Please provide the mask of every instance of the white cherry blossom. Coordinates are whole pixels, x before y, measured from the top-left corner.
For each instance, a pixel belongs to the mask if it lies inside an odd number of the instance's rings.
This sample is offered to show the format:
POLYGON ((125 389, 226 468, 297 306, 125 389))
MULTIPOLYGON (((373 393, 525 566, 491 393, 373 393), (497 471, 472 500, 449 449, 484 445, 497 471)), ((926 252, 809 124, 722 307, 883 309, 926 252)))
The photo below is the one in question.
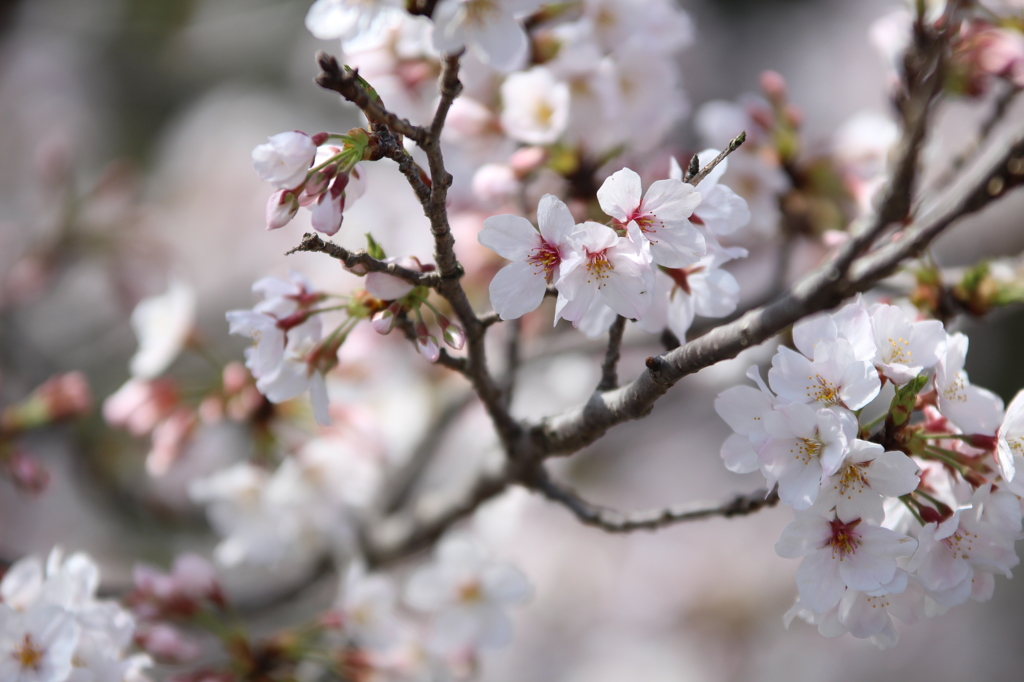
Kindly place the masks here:
POLYGON ((394 0, 316 0, 307 13, 305 20, 306 27, 314 37, 323 40, 340 39, 346 48, 365 48, 382 42, 387 28, 397 23, 404 12, 400 4, 394 0))
POLYGON ((856 433, 856 423, 844 413, 828 409, 817 409, 808 405, 795 403, 778 406, 763 416, 764 429, 768 437, 758 446, 757 451, 762 471, 771 487, 778 482, 780 500, 796 509, 807 509, 814 503, 823 481, 838 471, 856 433))
POLYGON ((46 604, 34 605, 21 614, 6 605, 0 603, 0 678, 7 682, 64 682, 72 671, 72 657, 79 640, 80 630, 71 613, 59 607, 46 604))
POLYGON ((378 574, 367 574, 365 566, 355 561, 348 569, 339 592, 337 604, 346 634, 354 640, 358 647, 376 650, 383 649, 395 643, 399 634, 396 607, 396 590, 391 580, 386 576, 378 574))
POLYGON ((476 543, 465 537, 455 536, 442 541, 435 551, 433 563, 416 571, 406 584, 405 599, 415 609, 435 614, 427 645, 440 654, 504 646, 512 639, 512 623, 505 611, 508 607, 524 603, 530 597, 531 589, 524 575, 514 566, 492 561, 476 543))
POLYGON ((131 315, 131 325, 139 341, 139 349, 129 362, 133 378, 152 379, 164 372, 182 350, 193 330, 196 303, 194 290, 182 281, 173 278, 167 291, 163 294, 145 299, 136 306, 131 315))
POLYGON ((541 145, 552 144, 565 132, 569 118, 570 92, 568 84, 557 80, 550 70, 541 65, 527 71, 512 73, 501 85, 502 108, 501 123, 507 135, 512 139, 529 144, 541 145))
POLYGON ((769 382, 772 388, 781 398, 801 403, 813 403, 823 406, 840 406, 855 411, 868 404, 880 391, 880 382, 876 371, 870 362, 858 360, 853 347, 844 339, 840 338, 830 343, 820 343, 815 346, 813 360, 782 346, 772 360, 772 367, 769 371, 769 382))
POLYGON ((560 278, 563 261, 575 250, 571 238, 577 228, 571 214, 565 204, 552 195, 544 195, 539 202, 537 211, 539 230, 522 217, 506 214, 487 218, 478 236, 479 242, 512 262, 495 275, 489 287, 491 304, 503 320, 515 319, 537 308, 542 302, 548 285, 556 282, 560 278))
POLYGON ((510 72, 521 66, 527 57, 528 43, 526 34, 518 19, 534 11, 541 3, 537 0, 442 0, 437 5, 432 16, 434 24, 433 43, 439 51, 450 54, 466 47, 485 63, 502 72, 510 72))
POLYGON ((301 185, 316 156, 317 146, 309 136, 297 131, 287 131, 269 137, 268 142, 254 148, 252 154, 254 168, 261 179, 272 184, 279 189, 292 189, 301 185))
POLYGON ((735 248, 719 249, 703 257, 694 265, 675 269, 659 268, 655 274, 655 286, 651 308, 639 322, 640 328, 649 333, 659 333, 667 327, 680 341, 685 341, 687 333, 696 315, 708 317, 724 317, 732 313, 738 304, 740 295, 740 286, 733 275, 720 267, 733 258, 745 256, 747 252, 743 249, 735 248))
POLYGON ((971 384, 967 375, 963 370, 968 346, 968 338, 962 333, 948 335, 945 351, 935 368, 934 382, 939 410, 951 422, 967 434, 995 435, 1003 419, 1003 404, 1001 399, 989 390, 971 384))
POLYGON ((912 555, 917 547, 917 541, 888 529, 857 520, 848 523, 837 519, 830 519, 811 513, 800 514, 784 530, 780 539, 776 544, 776 553, 785 558, 805 557, 797 572, 797 583, 801 603, 815 613, 823 613, 833 608, 840 602, 847 588, 867 592, 877 591, 893 581, 897 570, 897 558, 912 555))
POLYGON ((1001 475, 1005 481, 1012 484, 1011 488, 1020 495, 1024 487, 1019 480, 1014 485, 1016 471, 1018 467, 1024 468, 1024 391, 1020 391, 1014 398, 1006 410, 1004 419, 997 432, 997 461, 1001 475))
POLYGON ((736 386, 722 392, 716 399, 714 404, 716 412, 735 432, 722 444, 721 455, 727 469, 736 473, 750 473, 761 468, 756 448, 770 437, 765 428, 765 418, 776 406, 776 398, 767 387, 760 375, 757 366, 748 369, 747 376, 757 383, 758 389, 747 386, 736 386))
POLYGON ((651 266, 649 253, 635 223, 630 223, 628 229, 631 238, 619 237, 614 230, 594 222, 586 222, 579 226, 579 230, 574 236, 574 250, 562 261, 559 279, 555 282, 559 293, 556 308, 555 322, 562 317, 577 324, 594 303, 606 305, 618 314, 631 319, 640 319, 650 307, 654 285, 654 272, 651 266))
POLYGON ((909 457, 900 451, 885 451, 881 445, 854 438, 840 468, 828 478, 823 480, 814 508, 826 513, 834 509, 839 519, 849 522, 859 518, 875 523, 881 523, 885 516, 883 503, 885 497, 898 497, 911 492, 917 488, 920 482, 920 467, 909 457))
POLYGON ((679 268, 694 264, 707 252, 704 237, 689 219, 703 196, 691 186, 673 179, 660 180, 652 183, 644 196, 639 175, 630 169, 625 168, 608 177, 596 194, 603 211, 614 219, 617 225, 624 227, 632 222, 636 223, 643 238, 650 243, 651 256, 656 264, 671 268, 679 268))
POLYGON ((946 336, 942 323, 938 320, 910 321, 903 310, 897 306, 880 304, 873 307, 870 312, 872 329, 877 350, 874 365, 896 384, 903 384, 915 377, 923 370, 935 366, 945 348, 946 336))
MULTIPOLYGON (((706 236, 710 236, 717 241, 718 237, 729 235, 746 226, 751 221, 751 213, 745 199, 721 182, 723 175, 728 171, 729 159, 724 159, 696 186, 701 195, 701 201, 691 217, 691 222, 704 227, 706 236)), ((718 149, 707 149, 698 154, 699 163, 702 168, 718 156, 718 149)), ((670 179, 683 180, 683 170, 673 156, 670 160, 670 179)))

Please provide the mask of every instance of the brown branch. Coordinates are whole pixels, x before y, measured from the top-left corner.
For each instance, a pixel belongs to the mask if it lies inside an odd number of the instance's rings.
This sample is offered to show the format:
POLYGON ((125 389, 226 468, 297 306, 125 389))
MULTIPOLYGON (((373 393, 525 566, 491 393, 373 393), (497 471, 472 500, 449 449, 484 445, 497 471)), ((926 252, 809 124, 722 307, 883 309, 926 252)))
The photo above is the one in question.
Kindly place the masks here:
POLYGON ((545 473, 541 473, 534 482, 533 489, 570 510, 583 524, 593 526, 610 533, 627 533, 639 530, 653 531, 676 524, 718 517, 729 518, 749 515, 776 505, 779 500, 776 488, 771 491, 763 489, 747 494, 737 494, 722 504, 714 505, 702 504, 672 507, 624 513, 586 501, 570 488, 557 484, 545 473))
POLYGON ((616 388, 618 384, 617 366, 621 355, 621 348, 626 318, 618 315, 609 330, 608 344, 604 361, 602 365, 602 375, 596 391, 606 391, 616 388))
POLYGON ((335 57, 323 51, 319 51, 315 58, 322 72, 313 79, 321 87, 336 92, 362 110, 371 124, 381 124, 398 134, 403 135, 419 143, 428 136, 428 132, 387 110, 379 100, 373 96, 360 84, 355 72, 347 71, 341 67, 335 57))
POLYGON ((934 186, 940 188, 952 181, 970 159, 985 145, 996 126, 1005 119, 1007 113, 1013 103, 1024 90, 1018 86, 1010 84, 1005 91, 998 96, 990 112, 981 123, 974 137, 954 159, 944 173, 934 182, 934 186))
MULTIPOLYGON (((687 179, 685 181, 694 186, 696 186, 714 170, 718 165, 743 144, 746 138, 746 133, 743 131, 729 142, 725 149, 714 159, 707 164, 698 172, 687 179)), ((689 177, 689 169, 692 169, 694 165, 692 158, 687 173, 689 177)))
POLYGON ((299 252, 317 252, 324 253, 340 261, 350 270, 383 273, 394 276, 415 285, 431 287, 436 287, 439 281, 438 272, 420 272, 403 267, 395 263, 387 263, 372 257, 364 250, 350 251, 332 242, 326 242, 314 233, 306 233, 299 245, 288 251, 285 255, 290 255, 299 252))

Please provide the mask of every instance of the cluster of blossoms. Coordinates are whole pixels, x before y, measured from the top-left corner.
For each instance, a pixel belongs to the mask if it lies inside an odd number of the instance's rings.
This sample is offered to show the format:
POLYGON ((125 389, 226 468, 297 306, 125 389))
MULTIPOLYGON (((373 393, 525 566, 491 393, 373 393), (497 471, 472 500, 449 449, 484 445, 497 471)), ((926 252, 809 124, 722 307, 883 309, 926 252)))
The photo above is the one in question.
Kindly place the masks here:
MULTIPOLYGON (((640 176, 627 167, 609 176, 596 194, 601 208, 610 219, 610 226, 589 220, 577 225, 567 205, 552 195, 542 196, 537 211, 539 232, 523 217, 502 214, 485 219, 478 241, 512 262, 499 271, 490 284, 491 303, 502 319, 514 319, 539 307, 550 285, 558 291, 555 320, 566 319, 592 337, 605 332, 617 315, 638 321, 643 330, 658 334, 666 328, 683 340, 696 314, 720 318, 734 311, 740 290, 736 280, 719 266, 746 253, 743 249, 722 247, 717 239, 745 225, 750 218, 745 201, 717 180, 727 165, 722 161, 696 188, 682 180, 682 170, 674 162, 671 178, 655 181, 643 194, 640 176)), ((716 154, 712 149, 699 155, 702 161, 710 161, 716 154)))
POLYGON ((0 678, 14 682, 145 682, 144 670, 150 666, 149 657, 141 654, 125 655, 135 632, 135 622, 131 614, 113 601, 95 599, 100 573, 94 562, 84 554, 77 553, 65 558, 60 549, 53 549, 45 564, 36 557, 25 558, 12 565, 0 583, 0 678))
POLYGON ((835 312, 806 319, 793 326, 794 350, 783 346, 774 357, 766 385, 755 368, 748 373, 758 386, 727 389, 716 399, 716 411, 736 431, 721 448, 728 469, 743 473, 760 471, 796 515, 775 547, 779 556, 803 559, 797 575, 799 598, 786 620, 800 614, 828 637, 848 633, 890 647, 898 640, 893 618, 906 622, 941 613, 970 599, 985 601, 993 594, 995 573, 1007 575, 1018 562, 1013 543, 1021 537, 1021 486, 1014 476, 1016 462, 1021 464, 1024 398, 1018 397, 1004 415, 1002 401, 988 390, 971 384, 963 369, 968 344, 964 334, 947 334, 939 320, 915 320, 900 307, 883 304, 868 306, 858 301, 835 312))

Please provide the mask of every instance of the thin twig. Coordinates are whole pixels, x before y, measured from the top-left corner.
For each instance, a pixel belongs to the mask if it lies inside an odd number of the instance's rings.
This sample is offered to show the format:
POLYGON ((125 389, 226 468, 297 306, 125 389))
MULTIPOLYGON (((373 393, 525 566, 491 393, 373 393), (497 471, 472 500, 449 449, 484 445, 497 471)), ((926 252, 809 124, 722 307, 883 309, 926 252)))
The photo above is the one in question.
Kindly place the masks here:
POLYGON ((430 287, 435 287, 440 279, 437 272, 421 272, 402 267, 395 263, 386 263, 371 256, 364 250, 350 251, 332 242, 326 242, 314 233, 305 233, 299 245, 286 252, 286 256, 299 252, 317 252, 324 253, 340 261, 350 270, 383 273, 397 277, 412 284, 430 287))
POLYGON ((385 108, 380 101, 375 99, 359 82, 355 72, 347 71, 341 67, 335 57, 323 51, 319 51, 315 57, 321 71, 314 80, 321 87, 336 92, 362 110, 371 124, 381 123, 396 133, 403 135, 419 143, 428 136, 427 131, 399 117, 385 108))
MULTIPOLYGON (((723 151, 688 180, 685 181, 692 185, 696 186, 714 170, 718 165, 743 144, 746 138, 746 134, 744 130, 737 136, 731 140, 723 151)), ((691 158, 690 168, 694 165, 691 158)))
POLYGON ((596 527, 609 533, 627 533, 639 530, 653 531, 676 524, 718 517, 729 518, 749 515, 776 505, 779 500, 776 488, 771 491, 763 489, 746 494, 737 494, 725 502, 717 505, 701 504, 655 509, 625 513, 588 502, 570 488, 555 483, 545 473, 538 476, 533 488, 549 499, 565 506, 584 524, 596 527))
POLYGON ((522 328, 521 319, 514 319, 505 329, 507 335, 505 352, 506 364, 501 386, 505 408, 509 410, 514 395, 516 380, 521 361, 521 334, 522 328))
POLYGON ((626 322, 626 318, 619 314, 609 329, 608 343, 604 361, 602 365, 602 371, 601 378, 596 390, 601 391, 612 390, 618 386, 618 377, 617 368, 621 353, 621 345, 626 322))

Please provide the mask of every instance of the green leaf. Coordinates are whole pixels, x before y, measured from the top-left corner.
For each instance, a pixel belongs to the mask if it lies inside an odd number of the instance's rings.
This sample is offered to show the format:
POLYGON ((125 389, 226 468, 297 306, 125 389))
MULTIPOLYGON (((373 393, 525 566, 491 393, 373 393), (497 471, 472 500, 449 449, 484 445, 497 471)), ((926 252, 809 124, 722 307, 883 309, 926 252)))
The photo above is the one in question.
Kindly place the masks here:
POLYGON ((386 255, 384 250, 379 243, 377 243, 370 233, 365 233, 367 241, 367 253, 372 257, 378 260, 382 260, 386 258, 386 255))
POLYGON ((924 387, 928 380, 928 375, 922 373, 897 390, 891 404, 889 414, 892 423, 897 427, 906 424, 914 410, 916 403, 917 396, 924 387))

